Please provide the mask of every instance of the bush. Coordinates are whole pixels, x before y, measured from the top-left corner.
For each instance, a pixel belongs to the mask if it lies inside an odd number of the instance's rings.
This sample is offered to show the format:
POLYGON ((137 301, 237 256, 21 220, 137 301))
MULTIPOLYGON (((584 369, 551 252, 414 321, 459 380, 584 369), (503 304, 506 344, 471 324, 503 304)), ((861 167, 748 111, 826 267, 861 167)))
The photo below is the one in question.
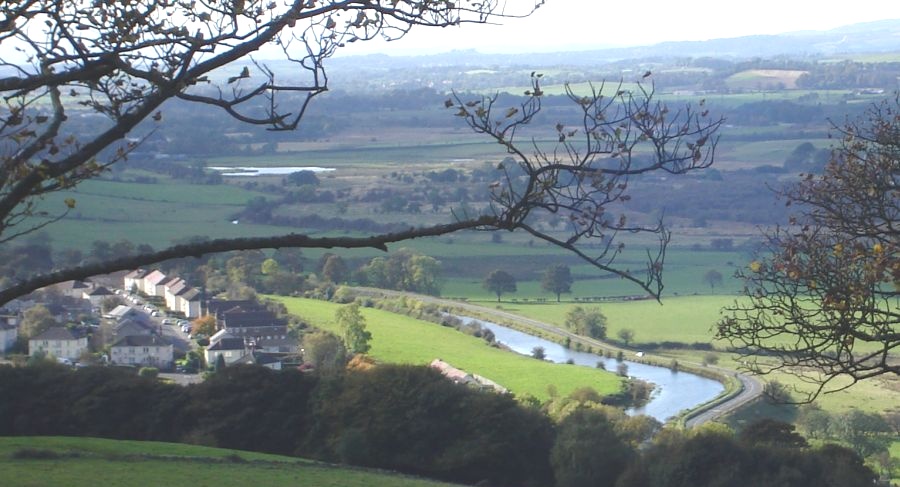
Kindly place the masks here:
POLYGON ((153 378, 157 378, 159 373, 159 369, 155 367, 143 367, 138 370, 138 375, 142 377, 153 378))

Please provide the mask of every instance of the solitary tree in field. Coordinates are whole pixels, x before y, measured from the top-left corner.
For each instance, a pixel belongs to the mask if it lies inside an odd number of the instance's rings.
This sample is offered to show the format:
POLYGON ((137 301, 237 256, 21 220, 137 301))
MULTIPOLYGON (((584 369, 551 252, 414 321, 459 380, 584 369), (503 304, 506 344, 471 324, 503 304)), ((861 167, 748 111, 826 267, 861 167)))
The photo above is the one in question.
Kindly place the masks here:
POLYGON ((634 332, 632 329, 622 328, 617 331, 617 337, 625 344, 626 348, 634 338, 634 332))
POLYGON ((721 273, 714 269, 711 269, 705 273, 703 277, 703 281, 710 286, 711 290, 715 288, 716 286, 721 285, 723 281, 723 277, 721 273))
POLYGON ((365 320, 360 311, 360 307, 358 302, 355 302, 338 308, 335 314, 335 319, 342 332, 342 337, 347 350, 351 353, 356 354, 363 354, 369 351, 370 347, 371 334, 366 328, 365 320))
POLYGON ((484 289, 494 293, 497 297, 497 302, 500 302, 501 295, 506 292, 511 293, 515 293, 517 290, 517 286, 515 278, 511 274, 499 269, 493 271, 484 278, 483 285, 484 289))
POLYGON ((782 193, 788 204, 800 206, 789 227, 775 230, 767 238, 764 251, 739 274, 745 281, 746 299, 736 302, 718 325, 717 337, 729 341, 753 370, 762 373, 782 370, 818 386, 806 400, 812 400, 822 391, 847 388, 855 382, 882 375, 900 376, 896 353, 900 345, 900 97, 896 96, 871 107, 865 117, 835 128, 841 137, 823 174, 806 176, 782 193), (830 382, 842 376, 851 379, 829 388, 830 382))
POLYGON ((557 298, 557 302, 560 302, 560 297, 562 293, 570 293, 573 280, 569 267, 561 264, 557 264, 545 270, 541 282, 542 289, 555 294, 557 298))
MULTIPOLYGON (((311 101, 329 88, 324 62, 345 44, 377 38, 397 39, 413 28, 491 22, 502 16, 528 15, 542 0, 520 0, 521 11, 510 14, 515 4, 490 0, 239 0, 220 2, 173 0, 115 1, 107 0, 7 0, 0 4, 0 101, 0 243, 9 242, 63 219, 80 204, 73 195, 55 207, 37 209, 39 201, 54 192, 71 189, 125 159, 165 118, 165 102, 210 105, 246 124, 277 131, 302 129, 301 121, 311 101), (281 53, 289 68, 275 68, 253 57, 262 49, 281 53), (88 117, 97 121, 87 130, 77 129, 73 123, 88 117)), ((559 122, 553 131, 553 145, 534 144, 526 129, 540 112, 543 95, 539 75, 523 97, 463 99, 453 94, 445 105, 474 130, 492 140, 516 162, 500 168, 497 181, 490 183, 491 205, 484 214, 460 213, 453 222, 366 236, 315 237, 294 233, 273 236, 199 240, 166 248, 33 274, 2 285, 0 304, 52 283, 145 266, 168 259, 233 250, 273 248, 387 248, 387 244, 463 230, 520 230, 570 251, 601 270, 613 273, 658 296, 662 290, 661 271, 669 233, 662 224, 639 225, 607 209, 627 201, 632 178, 649 172, 680 174, 711 165, 720 119, 710 118, 705 107, 672 109, 654 100, 653 88, 618 89, 608 96, 600 85, 586 94, 567 93, 580 121, 572 127, 559 122), (650 252, 646 270, 638 275, 619 267, 617 259, 623 249, 616 236, 643 232, 658 236, 658 246, 650 252), (545 233, 528 223, 541 220, 542 213, 567 219, 567 233, 545 233), (601 246, 584 245, 595 238, 601 246)))

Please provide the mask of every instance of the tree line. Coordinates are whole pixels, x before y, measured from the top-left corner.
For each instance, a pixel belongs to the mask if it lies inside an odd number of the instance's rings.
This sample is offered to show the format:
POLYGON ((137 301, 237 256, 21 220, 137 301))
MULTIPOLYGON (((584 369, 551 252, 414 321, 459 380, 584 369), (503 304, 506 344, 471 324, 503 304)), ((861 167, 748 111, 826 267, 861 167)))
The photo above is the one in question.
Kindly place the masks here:
POLYGON ((853 451, 834 445, 812 447, 789 425, 778 423, 749 427, 739 434, 718 427, 689 432, 665 429, 647 444, 647 439, 659 429, 654 422, 613 413, 588 391, 578 391, 565 398, 556 397, 542 409, 526 400, 519 402, 512 396, 478 391, 449 381, 432 368, 404 365, 381 365, 322 374, 270 370, 254 366, 232 366, 217 371, 202 383, 183 387, 136 375, 132 370, 99 367, 71 370, 48 362, 24 367, 0 366, 0 435, 62 435, 181 442, 307 457, 332 462, 387 469, 461 483, 496 486, 716 486, 720 485, 775 486, 870 486, 875 476, 853 451))

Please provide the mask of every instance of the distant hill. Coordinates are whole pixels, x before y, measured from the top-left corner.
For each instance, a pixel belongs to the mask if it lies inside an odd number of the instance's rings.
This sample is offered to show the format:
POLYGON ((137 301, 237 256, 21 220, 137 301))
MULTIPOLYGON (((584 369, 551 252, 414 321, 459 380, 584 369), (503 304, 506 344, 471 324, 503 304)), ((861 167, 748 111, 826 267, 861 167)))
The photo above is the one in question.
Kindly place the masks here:
POLYGON ((494 65, 507 66, 524 65, 536 67, 555 65, 593 65, 631 59, 686 57, 710 57, 739 59, 780 56, 822 57, 840 54, 900 52, 900 19, 894 19, 849 25, 826 31, 802 31, 773 35, 764 35, 696 41, 668 42, 647 46, 547 53, 497 54, 486 54, 471 50, 459 50, 425 56, 392 56, 380 54, 340 57, 330 60, 329 64, 334 67, 375 64, 386 69, 419 66, 477 66, 494 65))

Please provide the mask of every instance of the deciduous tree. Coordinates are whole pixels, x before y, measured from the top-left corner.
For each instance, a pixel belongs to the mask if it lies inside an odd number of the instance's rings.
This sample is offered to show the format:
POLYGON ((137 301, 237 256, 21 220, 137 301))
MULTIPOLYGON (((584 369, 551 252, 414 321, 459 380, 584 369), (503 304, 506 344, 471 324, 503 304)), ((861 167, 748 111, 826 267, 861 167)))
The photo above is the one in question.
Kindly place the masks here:
MULTIPOLYGON (((288 1, 248 0, 220 3, 150 0, 144 2, 12 0, 3 3, 0 25, 0 63, 12 73, 0 80, 0 166, 0 244, 64 219, 79 203, 74 197, 40 215, 36 202, 51 193, 72 188, 126 158, 164 119, 164 103, 173 100, 216 107, 242 122, 278 131, 297 129, 311 101, 329 88, 323 62, 347 43, 379 38, 397 39, 414 27, 490 22, 504 16, 528 15, 541 1, 521 0, 521 12, 495 0, 335 1, 288 1), (294 71, 280 71, 252 57, 258 50, 279 49, 294 71), (100 116, 92 131, 77 131, 72 125, 84 115, 100 116)), ((460 213, 453 222, 364 237, 316 237, 300 234, 195 241, 136 255, 106 258, 74 268, 61 268, 8 284, 0 292, 0 303, 52 283, 145 266, 168 259, 225 251, 291 247, 386 249, 388 244, 467 229, 522 230, 574 253, 598 268, 629 280, 656 296, 662 291, 662 262, 670 234, 661 224, 641 225, 606 210, 627 200, 631 178, 650 172, 679 174, 711 165, 721 121, 710 117, 705 107, 670 109, 654 100, 653 88, 617 89, 612 97, 604 94, 602 85, 583 95, 567 90, 580 120, 576 125, 556 124, 553 145, 536 145, 526 129, 540 112, 543 93, 538 74, 524 97, 466 100, 455 94, 446 102, 472 129, 499 143, 514 159, 514 167, 502 167, 500 180, 490 184, 492 203, 485 214, 460 213), (616 260, 623 248, 616 236, 625 233, 654 233, 659 242, 642 275, 620 268, 616 260), (529 224, 542 214, 567 218, 567 233, 545 233, 529 224), (593 238, 601 245, 583 245, 593 238)))
POLYGON ((20 329, 23 336, 29 338, 37 336, 58 324, 47 307, 41 304, 38 304, 28 309, 24 312, 22 321, 20 325, 20 329))
POLYGON ((574 333, 580 335, 598 339, 602 339, 606 337, 607 327, 607 319, 600 309, 596 307, 586 309, 580 306, 576 306, 567 312, 564 323, 566 327, 574 333))
POLYGON ((557 264, 545 270, 541 280, 541 285, 542 289, 555 294, 557 298, 557 302, 560 302, 561 293, 570 293, 573 280, 569 267, 561 264, 557 264))
POLYGON ((517 291, 516 279, 510 274, 505 271, 497 269, 486 276, 482 284, 484 289, 495 294, 497 297, 497 302, 500 302, 501 295, 504 293, 513 293, 517 291))
POLYGON ((363 354, 369 351, 370 347, 371 334, 366 328, 366 322, 360 311, 360 306, 358 302, 354 302, 350 304, 342 306, 335 311, 335 320, 341 329, 344 343, 348 351, 355 354, 363 354))
POLYGON ((196 336, 196 335, 203 334, 207 336, 211 336, 217 332, 217 325, 215 316, 210 314, 198 318, 193 321, 191 325, 191 333, 196 336))
POLYGON ((706 272, 703 277, 703 281, 710 286, 711 290, 715 288, 716 286, 721 285, 723 281, 723 277, 721 273, 714 269, 713 269, 706 272))
POLYGON ((807 176, 781 193, 787 204, 800 207, 789 227, 777 229, 768 235, 762 252, 738 275, 744 279, 746 299, 736 302, 718 325, 717 338, 728 340, 752 370, 762 373, 778 370, 795 375, 817 386, 805 400, 811 400, 823 391, 846 388, 857 381, 882 375, 900 375, 900 364, 893 357, 900 344, 900 218, 900 97, 896 96, 871 107, 864 117, 834 128, 841 137, 823 174, 807 176), (833 380, 842 376, 852 379, 829 388, 833 380))

